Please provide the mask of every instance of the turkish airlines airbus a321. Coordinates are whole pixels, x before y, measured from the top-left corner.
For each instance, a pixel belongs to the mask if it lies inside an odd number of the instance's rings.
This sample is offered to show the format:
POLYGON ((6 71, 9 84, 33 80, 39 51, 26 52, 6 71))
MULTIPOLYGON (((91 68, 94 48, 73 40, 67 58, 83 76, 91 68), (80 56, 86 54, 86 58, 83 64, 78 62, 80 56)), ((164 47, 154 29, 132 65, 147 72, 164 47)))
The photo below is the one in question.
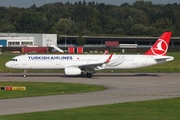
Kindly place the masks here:
MULTIPOLYGON (((106 55, 108 54, 96 55, 78 55, 80 54, 74 55, 70 54, 64 55, 66 54, 56 55, 45 54, 41 55, 36 54, 30 55, 30 54, 15 56, 12 60, 7 62, 5 65, 6 67, 16 69, 21 69, 25 71, 29 69, 63 69, 65 73, 65 75, 71 76, 72 75, 79 75, 83 73, 86 74, 87 77, 91 78, 92 76, 93 71, 97 70, 112 69, 110 70, 117 69, 131 69, 144 67, 158 64, 166 62, 171 61, 175 58, 171 56, 166 56, 170 39, 172 33, 170 32, 164 32, 151 48, 144 54, 142 55, 134 55, 116 54, 106 55)), ((25 78, 26 74, 24 71, 23 75, 25 78)))

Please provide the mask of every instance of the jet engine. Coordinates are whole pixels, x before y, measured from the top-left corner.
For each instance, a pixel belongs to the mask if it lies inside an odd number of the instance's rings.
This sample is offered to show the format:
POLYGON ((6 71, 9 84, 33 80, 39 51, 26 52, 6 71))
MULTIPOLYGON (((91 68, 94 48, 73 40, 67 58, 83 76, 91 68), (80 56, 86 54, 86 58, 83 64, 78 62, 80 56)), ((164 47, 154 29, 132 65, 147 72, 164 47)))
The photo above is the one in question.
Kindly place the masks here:
POLYGON ((81 69, 73 67, 69 67, 65 68, 64 72, 65 70, 65 75, 80 75, 81 73, 81 69))

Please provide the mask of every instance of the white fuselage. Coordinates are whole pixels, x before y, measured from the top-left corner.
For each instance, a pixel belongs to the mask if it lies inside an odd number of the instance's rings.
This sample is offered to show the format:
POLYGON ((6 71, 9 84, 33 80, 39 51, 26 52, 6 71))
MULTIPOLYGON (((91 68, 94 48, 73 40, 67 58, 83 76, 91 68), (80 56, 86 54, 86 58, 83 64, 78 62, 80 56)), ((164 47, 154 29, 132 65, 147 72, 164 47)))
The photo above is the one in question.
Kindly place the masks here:
MULTIPOLYGON (((87 65, 91 64, 102 63, 106 61, 109 56, 109 55, 63 55, 49 55, 43 54, 45 55, 22 55, 14 57, 11 61, 9 61, 6 63, 6 67, 10 68, 19 69, 63 69, 69 66, 76 66, 87 65)), ((130 69, 144 67, 162 63, 173 60, 174 58, 170 56, 164 56, 144 55, 126 55, 121 54, 117 55, 113 55, 110 61, 107 63, 97 67, 95 70, 110 69, 130 69)))

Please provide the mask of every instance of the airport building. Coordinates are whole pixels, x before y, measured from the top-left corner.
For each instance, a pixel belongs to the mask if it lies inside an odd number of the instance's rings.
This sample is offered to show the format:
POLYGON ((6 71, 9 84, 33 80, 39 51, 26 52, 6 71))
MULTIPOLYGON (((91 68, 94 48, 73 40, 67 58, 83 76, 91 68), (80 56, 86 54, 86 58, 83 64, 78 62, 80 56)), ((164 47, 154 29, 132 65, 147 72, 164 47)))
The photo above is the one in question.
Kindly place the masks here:
POLYGON ((36 34, 20 33, 0 33, 0 45, 4 47, 15 47, 32 46, 49 47, 49 46, 54 45, 56 46, 57 44, 57 34, 36 34))
MULTIPOLYGON (((85 40, 86 42, 84 47, 107 47, 106 44, 106 42, 108 42, 112 41, 112 43, 117 42, 118 42, 120 48, 121 45, 133 45, 131 46, 137 45, 137 47, 144 47, 144 48, 148 47, 148 48, 152 45, 153 45, 155 41, 159 38, 159 36, 157 37, 126 37, 121 37, 105 36, 81 36, 86 39, 85 40)), ((58 46, 59 47, 66 47, 76 45, 76 42, 79 36, 68 36, 60 35, 59 37, 61 40, 57 42, 58 46)), ((180 37, 171 37, 170 46, 173 47, 179 47, 180 45, 180 37)))
POLYGON ((33 46, 34 44, 34 37, 0 37, 0 45, 4 47, 11 47, 26 46, 30 45, 33 46))
MULTIPOLYGON (((73 46, 77 46, 76 42, 79 36, 73 36, 61 35, 57 36, 57 34, 38 34, 20 33, 0 33, 0 46, 7 47, 16 47, 33 46, 46 47, 57 46, 61 48, 65 48, 73 46), (58 41, 57 42, 58 36, 60 40, 58 41)), ((85 38, 86 43, 85 44, 83 47, 99 47, 104 48, 110 45, 114 46, 114 43, 118 43, 117 44, 116 46, 120 47, 124 47, 124 45, 129 47, 146 48, 151 46, 159 37, 122 37, 104 36, 83 36, 81 37, 85 38)), ((179 47, 180 45, 180 37, 171 37, 170 47, 179 47)))

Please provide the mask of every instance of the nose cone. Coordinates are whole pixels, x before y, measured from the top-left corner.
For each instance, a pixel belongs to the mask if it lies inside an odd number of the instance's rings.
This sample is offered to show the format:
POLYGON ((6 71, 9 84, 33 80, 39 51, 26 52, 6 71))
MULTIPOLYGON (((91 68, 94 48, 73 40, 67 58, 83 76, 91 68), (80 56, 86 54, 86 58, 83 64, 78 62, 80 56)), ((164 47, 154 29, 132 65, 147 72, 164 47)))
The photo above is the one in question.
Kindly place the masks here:
POLYGON ((12 66, 12 65, 9 60, 5 65, 7 68, 11 68, 12 66))

